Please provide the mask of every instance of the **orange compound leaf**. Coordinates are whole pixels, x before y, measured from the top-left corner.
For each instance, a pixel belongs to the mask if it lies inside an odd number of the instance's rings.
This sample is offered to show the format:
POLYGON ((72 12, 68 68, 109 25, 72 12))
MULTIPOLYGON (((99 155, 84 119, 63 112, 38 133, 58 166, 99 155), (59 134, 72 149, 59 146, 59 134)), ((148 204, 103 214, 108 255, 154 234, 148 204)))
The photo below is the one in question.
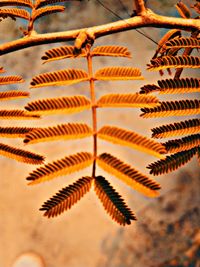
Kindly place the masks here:
POLYGON ((168 138, 168 137, 184 135, 191 134, 199 133, 200 131, 200 119, 190 119, 192 120, 187 120, 171 124, 164 125, 152 129, 152 137, 155 138, 168 138))
POLYGON ((29 97, 30 96, 29 92, 21 91, 8 91, 4 92, 0 92, 0 101, 9 100, 13 100, 23 98, 29 97))
POLYGON ((143 112, 140 116, 144 118, 166 117, 169 116, 184 116, 189 115, 200 114, 200 100, 194 99, 196 100, 188 100, 172 101, 160 102, 160 106, 153 108, 142 108, 141 111, 143 112))
POLYGON ((144 78, 145 77, 141 76, 141 72, 138 68, 128 67, 104 67, 106 68, 99 69, 95 74, 95 79, 98 80, 105 80, 103 81, 110 80, 143 80, 144 78))
POLYGON ((59 176, 63 176, 83 169, 91 165, 93 161, 93 159, 92 154, 91 154, 87 152, 81 152, 76 154, 68 156, 64 158, 45 165, 39 168, 38 168, 28 175, 27 180, 30 181, 28 185, 32 185, 51 180, 52 179, 59 176))
POLYGON ((153 140, 143 136, 131 131, 112 126, 104 126, 99 130, 98 135, 99 138, 109 141, 116 144, 123 145, 136 149, 154 156, 160 158, 165 158, 162 154, 166 153, 166 151, 165 147, 161 144, 153 140))
POLYGON ((23 83, 24 81, 21 76, 1 76, 0 79, 0 85, 6 85, 18 83, 23 83))
POLYGON ((11 8, 9 9, 0 9, 0 17, 8 16, 15 17, 24 18, 22 19, 30 20, 30 16, 29 12, 25 11, 27 10, 15 8, 11 8))
POLYGON ((31 132, 34 128, 26 127, 0 127, 0 137, 13 138, 24 138, 27 133, 31 132))
POLYGON ((91 103, 89 99, 84 96, 72 96, 70 97, 63 97, 57 98, 43 99, 31 102, 26 105, 25 108, 30 114, 35 113, 42 115, 60 114, 62 113, 67 114, 80 112, 88 109, 91 107, 91 103))
POLYGON ((89 80, 88 75, 85 71, 78 69, 67 69, 65 70, 60 70, 58 71, 41 74, 37 76, 34 77, 31 82, 31 87, 29 88, 36 88, 48 86, 58 86, 69 85, 89 80))
POLYGON ((44 203, 40 209, 41 211, 45 211, 44 216, 47 216, 48 218, 57 216, 69 209, 83 197, 91 188, 93 179, 90 177, 86 176, 81 178, 71 185, 68 186, 62 189, 52 197, 44 203))
POLYGON ((129 186, 134 189, 149 197, 155 197, 159 195, 158 190, 160 189, 160 185, 150 179, 144 175, 140 173, 129 165, 125 163, 113 156, 107 153, 102 153, 104 154, 99 155, 97 159, 97 164, 103 169, 109 173, 112 174, 121 180, 129 186))
POLYGON ((120 46, 98 46, 93 49, 91 55, 94 56, 103 56, 120 57, 124 57, 131 58, 131 54, 126 47, 120 46))
POLYGON ((176 170, 180 167, 184 165, 190 161, 197 153, 199 148, 195 147, 194 148, 176 153, 166 157, 166 158, 150 164, 147 168, 150 169, 150 174, 156 175, 160 175, 162 174, 171 172, 176 170))
POLYGON ((37 114, 33 113, 30 114, 30 113, 23 110, 0 110, 0 119, 12 119, 19 120, 34 119, 38 119, 41 117, 37 114))
POLYGON ((42 164, 44 160, 44 157, 38 154, 37 154, 27 151, 10 146, 2 143, 0 143, 0 155, 10 158, 11 158, 17 161, 22 162, 29 164, 42 164))
POLYGON ((158 100, 155 96, 149 95, 145 95, 136 93, 134 94, 108 94, 101 97, 97 102, 97 106, 100 107, 128 107, 132 108, 149 107, 155 107, 160 105, 159 101, 158 100))
POLYGON ((69 140, 73 139, 84 138, 92 135, 92 130, 88 125, 81 123, 67 123, 69 124, 64 124, 53 127, 41 128, 36 129, 30 132, 25 136, 24 143, 26 144, 30 144, 42 142, 46 142, 51 141, 64 139, 65 140, 69 140))
MULTIPOLYGON (((58 3, 64 2, 62 3, 67 2, 73 1, 71 0, 36 0, 36 7, 37 9, 46 5, 58 3)), ((72 0, 74 1, 80 1, 82 0, 72 0)))
POLYGON ((166 41, 165 48, 167 50, 172 48, 175 49, 192 48, 194 48, 199 49, 200 47, 200 40, 196 38, 188 37, 182 37, 180 38, 176 38, 171 40, 167 42, 166 41))
POLYGON ((65 7, 63 6, 49 6, 51 7, 46 7, 35 10, 35 12, 33 14, 33 19, 34 21, 44 16, 45 16, 59 12, 63 12, 65 9, 65 7))
POLYGON ((3 6, 23 6, 33 8, 33 5, 31 0, 1 0, 0 3, 0 7, 3 6))
POLYGON ((115 190, 105 178, 101 176, 96 176, 95 179, 94 188, 97 195, 104 207, 107 212, 112 218, 115 221, 121 225, 125 226, 127 224, 131 224, 131 220, 136 220, 136 218, 132 211, 127 206, 122 198, 115 190))

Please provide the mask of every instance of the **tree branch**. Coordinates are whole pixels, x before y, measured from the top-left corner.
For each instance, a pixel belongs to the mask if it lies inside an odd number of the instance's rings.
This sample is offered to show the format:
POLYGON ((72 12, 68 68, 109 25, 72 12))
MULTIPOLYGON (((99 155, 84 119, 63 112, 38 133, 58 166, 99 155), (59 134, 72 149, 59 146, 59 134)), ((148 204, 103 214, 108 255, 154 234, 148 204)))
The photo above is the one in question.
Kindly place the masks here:
POLYGON ((137 15, 141 15, 145 14, 146 10, 145 5, 143 0, 134 0, 136 11, 137 15))
POLYGON ((145 27, 166 28, 172 29, 170 28, 182 29, 188 31, 196 30, 200 30, 200 20, 196 19, 187 19, 170 17, 162 16, 158 15, 147 9, 143 16, 137 16, 128 19, 93 27, 75 30, 54 33, 40 34, 35 33, 34 35, 24 37, 18 40, 13 41, 0 45, 0 55, 2 55, 15 51, 34 46, 50 43, 64 42, 68 41, 75 40, 81 31, 85 31, 88 36, 93 36, 93 38, 97 38, 119 32, 126 31, 133 29, 145 27))

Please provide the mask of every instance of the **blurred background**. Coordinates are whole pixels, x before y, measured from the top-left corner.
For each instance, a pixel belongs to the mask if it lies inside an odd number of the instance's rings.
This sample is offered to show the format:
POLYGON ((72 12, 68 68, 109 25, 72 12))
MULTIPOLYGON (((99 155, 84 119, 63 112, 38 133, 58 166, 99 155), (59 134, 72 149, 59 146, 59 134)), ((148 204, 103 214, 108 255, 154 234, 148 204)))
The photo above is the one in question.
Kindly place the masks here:
MULTIPOLYGON (((31 187, 27 186, 25 178, 35 167, 0 157, 0 186, 1 190, 0 199, 0 267, 12 267, 17 257, 22 254, 28 252, 35 253, 43 259, 44 267, 125 267, 192 266, 196 267, 200 266, 200 233, 200 212, 199 208, 200 200, 200 169, 196 157, 189 163, 177 171, 156 177, 151 177, 162 185, 161 196, 155 199, 147 198, 129 188, 117 179, 97 169, 98 175, 104 175, 124 198, 139 220, 124 228, 112 221, 92 190, 76 205, 69 211, 54 219, 46 219, 39 210, 41 204, 63 187, 73 182, 84 175, 90 175, 91 167, 85 170, 66 177, 60 177, 49 182, 31 187)), ((29 85, 32 77, 41 73, 67 68, 81 68, 87 70, 85 59, 64 60, 42 65, 41 58, 45 50, 65 44, 61 43, 29 48, 6 55, 1 58, 1 65, 7 71, 5 75, 20 75, 26 80, 24 84, 11 86, 7 89, 16 88, 30 91, 31 95, 30 99, 9 102, 1 104, 1 108, 22 108, 27 102, 38 99, 78 94, 89 96, 88 83, 82 83, 72 86, 35 89, 30 90, 29 85)), ((94 70, 107 66, 132 66, 140 68, 145 79, 144 81, 112 82, 96 82, 96 92, 97 98, 106 93, 125 93, 138 92, 142 85, 154 83, 161 78, 157 72, 147 72, 146 67, 154 53, 157 45, 134 30, 101 38, 96 41, 94 45, 118 45, 127 46, 132 55, 132 59, 116 58, 94 58, 94 70)), ((108 10, 97 1, 92 0, 86 1, 67 3, 65 13, 52 15, 40 21, 36 28, 40 33, 61 31, 97 25, 119 20, 116 14, 122 18, 127 18, 132 13, 133 5, 131 0, 116 1, 116 0, 102 1, 113 13, 108 10)), ((150 137, 151 133, 150 128, 180 120, 183 118, 141 119, 139 109, 125 109, 110 109, 98 110, 98 128, 104 125, 114 125, 128 129, 150 137)), ((92 151, 92 138, 82 140, 66 141, 60 141, 24 146, 25 149, 45 155, 47 162, 81 151, 92 151)), ((99 153, 109 151, 145 174, 148 174, 147 165, 157 159, 141 152, 99 141, 98 146, 99 153)), ((59 123, 76 122, 85 122, 91 125, 91 111, 86 111, 73 115, 65 115, 47 116, 38 121, 1 121, 1 126, 47 126, 53 126, 59 123)), ((23 27, 24 21, 18 19, 16 23, 9 19, 0 22, 0 42, 4 43, 21 37, 19 26, 23 27)), ((177 2, 171 0, 163 1, 147 1, 147 6, 159 14, 177 16, 177 12, 174 6, 177 2)), ((140 30, 156 42, 162 37, 166 30, 149 28, 140 30)), ((13 140, 1 138, 0 142, 24 148, 22 140, 13 140)), ((184 71, 182 77, 189 75, 199 78, 199 70, 194 70, 190 72, 184 71)), ((192 1, 188 0, 184 2, 191 6, 192 1)), ((172 99, 179 99, 175 94, 172 99)), ((166 71, 164 78, 168 78, 166 71)), ((194 98, 194 94, 187 97, 194 98)))

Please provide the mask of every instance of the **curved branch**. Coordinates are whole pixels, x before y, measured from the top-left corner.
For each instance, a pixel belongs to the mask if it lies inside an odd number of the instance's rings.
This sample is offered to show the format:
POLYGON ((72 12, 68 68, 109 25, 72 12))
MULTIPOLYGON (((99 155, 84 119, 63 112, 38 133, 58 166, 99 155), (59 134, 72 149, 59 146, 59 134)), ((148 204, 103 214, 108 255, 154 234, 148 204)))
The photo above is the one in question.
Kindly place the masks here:
POLYGON ((143 16, 137 16, 128 19, 93 27, 75 30, 54 33, 40 34, 34 33, 33 35, 27 36, 18 40, 13 41, 0 45, 0 55, 2 55, 15 51, 34 46, 50 43, 54 43, 75 40, 81 31, 85 31, 88 36, 93 36, 94 38, 98 38, 115 33, 126 31, 133 29, 145 27, 166 28, 174 28, 181 29, 189 31, 196 30, 200 30, 200 20, 194 19, 187 19, 170 17, 162 16, 158 15, 147 9, 143 16))

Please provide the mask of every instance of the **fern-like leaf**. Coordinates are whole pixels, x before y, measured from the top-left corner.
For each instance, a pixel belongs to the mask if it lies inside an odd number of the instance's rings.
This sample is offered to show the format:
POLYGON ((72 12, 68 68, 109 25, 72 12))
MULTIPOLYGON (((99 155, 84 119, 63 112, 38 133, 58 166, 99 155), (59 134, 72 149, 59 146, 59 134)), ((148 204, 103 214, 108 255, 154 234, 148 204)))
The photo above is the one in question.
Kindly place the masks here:
POLYGON ((161 155, 167 152, 166 151, 165 147, 161 144, 153 140, 143 136, 131 131, 112 126, 104 126, 99 130, 98 135, 99 138, 118 144, 127 146, 136 149, 154 156, 159 158, 163 158, 165 156, 161 155))
POLYGON ((196 100, 190 100, 186 99, 188 100, 172 101, 161 102, 161 105, 157 107, 153 108, 145 108, 141 109, 143 113, 139 116, 141 116, 144 118, 162 117, 171 116, 183 116, 196 114, 200 114, 200 100, 194 99, 196 100))
POLYGON ((81 123, 67 123, 69 124, 65 124, 59 125, 55 127, 39 128, 32 131, 27 134, 24 140, 24 143, 32 144, 41 142, 57 140, 64 139, 66 140, 75 139, 87 137, 92 135, 92 130, 88 125, 81 123))
POLYGON ((83 57, 87 55, 84 52, 79 54, 76 54, 74 51, 74 46, 62 46, 60 47, 54 48, 47 51, 46 51, 44 56, 42 56, 42 61, 43 59, 45 64, 46 63, 52 61, 59 60, 67 58, 70 58, 83 57))
POLYGON ((160 87, 160 94, 172 94, 185 93, 200 92, 200 80, 196 78, 183 78, 181 79, 173 79, 159 80, 158 83, 160 87))
POLYGON ((5 85, 17 83, 21 83, 24 82, 24 81, 21 76, 3 76, 1 77, 0 78, 0 85, 5 85))
POLYGON ((161 189, 160 188, 159 184, 158 184, 139 172, 130 166, 130 165, 126 164, 120 160, 113 156, 107 153, 102 153, 104 154, 99 155, 97 159, 97 164, 103 169, 109 173, 113 174, 114 175, 121 180, 134 189, 142 193, 147 196, 152 197, 154 197, 158 195, 158 189, 161 189))
POLYGON ((174 49, 174 48, 178 49, 189 48, 195 48, 199 49, 200 47, 200 39, 189 37, 183 37, 179 38, 176 38, 171 40, 167 42, 166 41, 165 48, 167 50, 168 50, 172 48, 174 49))
POLYGON ((157 98, 156 97, 152 95, 148 96, 136 93, 134 94, 108 94, 101 97, 97 102, 97 106, 100 107, 137 107, 155 107, 159 105, 159 102, 157 98))
POLYGON ((0 101, 5 100, 12 100, 16 99, 29 97, 30 94, 28 92, 22 91, 8 91, 4 92, 0 92, 0 101))
POLYGON ((103 56, 120 57, 124 57, 131 58, 131 54, 126 47, 120 46, 99 46, 94 48, 91 54, 93 56, 103 56))
POLYGON ((106 68, 99 69, 95 74, 95 79, 100 80, 105 80, 103 81, 110 80, 142 80, 144 79, 142 75, 141 77, 141 72, 138 68, 128 67, 104 67, 106 68))
POLYGON ((184 137, 180 139, 170 140, 163 144, 168 152, 171 153, 181 152, 181 151, 190 149, 194 147, 200 146, 200 134, 194 134, 196 135, 192 135, 184 137))
MULTIPOLYGON (((72 0, 70 0, 36 0, 36 7, 37 9, 46 5, 58 3, 64 2, 68 2, 72 0)), ((76 1, 80 1, 82 0, 78 0, 76 1)), ((73 0, 74 1, 76 0, 73 0)))
POLYGON ((29 20, 30 19, 30 15, 26 10, 22 9, 15 8, 11 8, 9 9, 0 9, 0 17, 5 16, 17 17, 22 18, 26 20, 29 20))
POLYGON ((93 160, 92 154, 91 154, 87 152, 82 152, 75 154, 53 162, 38 168, 31 173, 29 175, 26 179, 30 181, 29 185, 32 185, 40 183, 46 181, 48 181, 56 177, 65 175, 78 171, 87 167, 90 166, 93 160))
POLYGON ((18 120, 29 119, 37 119, 41 117, 37 114, 33 113, 30 114, 30 113, 23 110, 0 110, 0 119, 14 119, 18 120))
POLYGON ((40 155, 27 151, 10 146, 2 143, 0 143, 0 155, 17 160, 17 161, 22 162, 29 164, 42 164, 44 160, 44 157, 40 155))
POLYGON ((94 188, 97 195, 104 207, 107 212, 112 218, 114 220, 121 225, 131 224, 131 220, 136 220, 136 218, 133 213, 127 206, 122 198, 113 188, 110 184, 105 178, 101 176, 96 176, 95 179, 94 188))
POLYGON ((190 18, 191 16, 190 10, 189 9, 183 2, 179 1, 175 6, 177 9, 179 13, 182 18, 190 18))
POLYGON ((68 186, 62 189, 47 201, 44 203, 40 209, 41 211, 45 211, 44 216, 47 216, 48 218, 57 216, 58 215, 69 209, 79 200, 91 189, 92 183, 93 178, 86 176, 88 177, 83 177, 71 185, 68 186))
POLYGON ((146 65, 149 67, 147 69, 150 71, 160 70, 168 68, 200 68, 200 57, 196 56, 165 56, 157 58, 151 60, 151 64, 146 65))
POLYGON ((176 123, 164 125, 157 127, 152 129, 152 137, 155 138, 168 138, 168 137, 184 135, 191 134, 199 133, 200 131, 200 119, 190 119, 192 120, 187 120, 176 123))
POLYGON ((88 99, 84 96, 73 96, 69 97, 64 97, 56 98, 44 99, 35 101, 28 103, 25 107, 25 109, 29 111, 30 115, 32 113, 36 114, 35 113, 43 115, 64 113, 65 114, 80 112, 84 110, 88 109, 91 107, 91 103, 89 99, 88 99))
POLYGON ((24 138, 25 136, 25 135, 32 131, 35 128, 27 127, 0 127, 0 137, 13 138, 19 138, 17 137, 24 138))
POLYGON ((41 74, 33 78, 31 82, 31 88, 36 88, 48 86, 54 86, 69 85, 77 83, 88 80, 88 75, 85 71, 77 69, 66 69, 68 70, 63 70, 52 72, 41 74))
POLYGON ((166 157, 166 158, 150 164, 147 168, 150 169, 150 174, 157 175, 158 175, 171 172, 176 170, 180 167, 184 165, 192 159, 197 153, 197 147, 195 147, 189 150, 182 151, 166 157))
POLYGON ((160 90, 160 87, 156 85, 152 84, 147 84, 149 85, 145 85, 142 87, 141 88, 139 93, 142 94, 149 94, 153 92, 156 92, 160 90))
POLYGON ((0 7, 3 6, 23 6, 33 8, 33 5, 31 0, 1 0, 0 3, 0 7))
POLYGON ((65 9, 65 7, 63 6, 51 6, 49 7, 45 7, 38 9, 34 12, 33 19, 34 21, 44 16, 52 14, 59 12, 63 12, 65 9))

